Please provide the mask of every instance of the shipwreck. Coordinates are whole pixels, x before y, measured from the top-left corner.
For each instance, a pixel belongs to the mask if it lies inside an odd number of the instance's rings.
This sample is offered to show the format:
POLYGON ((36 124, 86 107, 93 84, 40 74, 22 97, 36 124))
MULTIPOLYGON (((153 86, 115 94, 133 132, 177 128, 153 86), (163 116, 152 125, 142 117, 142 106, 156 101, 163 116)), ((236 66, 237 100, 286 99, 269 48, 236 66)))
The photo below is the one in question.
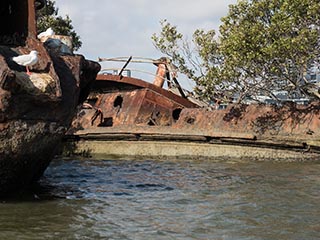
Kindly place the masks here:
MULTIPOLYGON (((91 85, 100 69, 100 65, 96 62, 87 60, 84 56, 73 54, 71 49, 67 51, 51 47, 37 38, 36 21, 36 9, 42 8, 45 4, 45 0, 5 0, 0 3, 0 100, 0 194, 16 190, 29 185, 40 178, 54 156, 58 147, 75 114, 77 106, 86 99, 91 85), (13 61, 14 57, 30 53, 32 51, 38 51, 38 62, 30 68, 31 73, 27 75, 26 68, 13 61)), ((67 37, 61 36, 61 41, 67 37)))
POLYGON ((152 63, 157 66, 156 75, 152 83, 132 77, 127 66, 132 61, 130 57, 122 68, 117 71, 109 72, 101 71, 93 85, 87 101, 79 111, 66 136, 65 154, 77 154, 106 159, 111 158, 125 158, 134 159, 148 158, 165 159, 169 158, 180 159, 223 159, 227 158, 236 159, 294 161, 317 160, 320 155, 320 106, 318 102, 305 105, 292 102, 287 102, 280 105, 254 104, 231 104, 212 109, 200 104, 192 98, 182 89, 165 58, 157 59, 152 63), (165 80, 168 81, 168 89, 163 88, 165 80))

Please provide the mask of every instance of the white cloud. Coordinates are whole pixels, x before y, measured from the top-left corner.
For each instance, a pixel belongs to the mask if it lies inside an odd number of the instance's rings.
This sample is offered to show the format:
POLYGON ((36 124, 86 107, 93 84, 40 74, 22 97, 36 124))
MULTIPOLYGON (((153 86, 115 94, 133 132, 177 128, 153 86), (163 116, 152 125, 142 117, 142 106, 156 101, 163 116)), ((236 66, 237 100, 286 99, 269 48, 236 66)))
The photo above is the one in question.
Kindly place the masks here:
POLYGON ((160 1, 142 0, 92 0, 88 1, 82 0, 55 0, 61 16, 69 15, 76 32, 80 35, 83 45, 79 52, 88 58, 95 60, 99 57, 131 56, 129 55, 157 58, 163 55, 155 49, 152 43, 151 38, 152 34, 160 32, 160 20, 167 19, 172 24, 177 26, 179 31, 186 35, 191 35, 194 30, 198 28, 218 30, 220 23, 220 18, 227 14, 229 4, 234 4, 237 0, 175 0, 164 0, 160 1))

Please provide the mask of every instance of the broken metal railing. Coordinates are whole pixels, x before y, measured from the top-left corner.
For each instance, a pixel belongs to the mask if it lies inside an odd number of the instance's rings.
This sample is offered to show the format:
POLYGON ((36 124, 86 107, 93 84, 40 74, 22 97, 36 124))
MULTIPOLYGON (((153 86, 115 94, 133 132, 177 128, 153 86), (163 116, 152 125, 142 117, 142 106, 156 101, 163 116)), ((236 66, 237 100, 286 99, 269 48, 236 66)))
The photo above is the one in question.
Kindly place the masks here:
POLYGON ((134 59, 131 55, 130 57, 123 57, 107 58, 103 58, 99 57, 98 60, 100 62, 108 61, 117 62, 125 62, 125 65, 121 68, 105 68, 100 71, 103 74, 109 73, 107 71, 113 70, 114 72, 115 70, 119 71, 118 75, 121 76, 125 70, 133 71, 143 73, 149 74, 155 77, 161 78, 162 80, 167 82, 169 90, 171 88, 176 88, 181 96, 187 99, 187 95, 191 95, 191 92, 187 90, 182 88, 178 81, 176 77, 177 73, 177 67, 174 66, 168 58, 153 59, 149 58, 141 57, 134 57, 134 59), (160 76, 156 74, 141 70, 135 69, 130 68, 132 69, 127 68, 127 67, 130 62, 135 63, 151 63, 155 65, 164 64, 165 64, 166 68, 166 73, 164 76, 160 76))

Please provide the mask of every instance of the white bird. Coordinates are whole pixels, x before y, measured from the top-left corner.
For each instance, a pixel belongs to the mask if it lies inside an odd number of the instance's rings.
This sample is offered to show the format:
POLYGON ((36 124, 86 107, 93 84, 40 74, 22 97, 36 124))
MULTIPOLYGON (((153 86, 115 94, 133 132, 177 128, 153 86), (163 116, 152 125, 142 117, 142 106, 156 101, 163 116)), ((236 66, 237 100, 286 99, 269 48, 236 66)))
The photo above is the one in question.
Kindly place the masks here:
POLYGON ((37 39, 40 39, 44 37, 47 37, 55 35, 55 33, 51 27, 49 27, 46 31, 39 33, 37 37, 39 38, 37 39))
POLYGON ((38 52, 34 50, 29 53, 29 54, 17 56, 18 57, 13 57, 12 60, 18 64, 26 67, 27 73, 29 75, 31 74, 28 67, 31 66, 35 65, 38 61, 38 52))

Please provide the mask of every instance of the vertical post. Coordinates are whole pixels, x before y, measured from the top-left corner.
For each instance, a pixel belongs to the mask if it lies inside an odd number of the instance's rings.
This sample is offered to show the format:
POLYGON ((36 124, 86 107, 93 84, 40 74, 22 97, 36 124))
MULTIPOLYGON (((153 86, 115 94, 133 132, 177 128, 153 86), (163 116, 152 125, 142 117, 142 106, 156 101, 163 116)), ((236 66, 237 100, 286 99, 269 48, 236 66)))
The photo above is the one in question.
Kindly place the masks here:
POLYGON ((28 2, 28 37, 31 38, 36 38, 36 34, 37 32, 36 27, 35 4, 35 0, 27 0, 28 2))
POLYGON ((153 84, 157 86, 162 88, 164 84, 164 82, 166 75, 167 70, 166 65, 167 64, 161 63, 160 63, 156 65, 158 65, 158 66, 155 79, 154 78, 153 84))

